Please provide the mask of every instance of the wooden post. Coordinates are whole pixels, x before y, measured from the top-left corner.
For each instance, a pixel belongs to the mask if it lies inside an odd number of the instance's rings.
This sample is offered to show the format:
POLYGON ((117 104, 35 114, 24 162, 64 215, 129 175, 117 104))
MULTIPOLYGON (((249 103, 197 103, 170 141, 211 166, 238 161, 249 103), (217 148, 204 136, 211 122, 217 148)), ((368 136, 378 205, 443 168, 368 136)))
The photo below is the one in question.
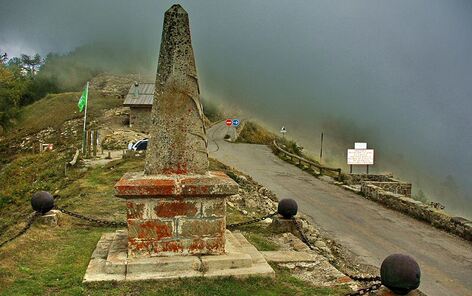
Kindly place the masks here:
POLYGON ((320 149, 320 164, 322 163, 323 149, 323 131, 321 134, 320 149))
POLYGON ((350 174, 352 174, 352 170, 353 166, 351 164, 350 166, 350 174))
POLYGON ((93 156, 96 157, 97 155, 97 148, 98 136, 98 132, 99 131, 95 130, 93 132, 93 156))
POLYGON ((87 157, 90 157, 91 153, 91 130, 88 130, 86 134, 87 135, 86 138, 86 151, 87 157))

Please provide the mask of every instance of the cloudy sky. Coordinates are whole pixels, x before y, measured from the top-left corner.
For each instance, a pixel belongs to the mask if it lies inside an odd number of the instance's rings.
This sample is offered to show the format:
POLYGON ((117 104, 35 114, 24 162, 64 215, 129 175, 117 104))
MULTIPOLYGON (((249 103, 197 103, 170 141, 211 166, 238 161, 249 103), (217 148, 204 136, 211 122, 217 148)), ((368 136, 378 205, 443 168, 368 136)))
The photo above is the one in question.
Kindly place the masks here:
MULTIPOLYGON (((319 133, 325 132, 326 156, 331 163, 345 166, 345 150, 356 141, 365 141, 376 150, 376 172, 392 172, 425 191, 430 199, 443 202, 454 213, 472 216, 472 154, 471 150, 472 138, 472 1, 403 0, 315 1, 184 1, 180 2, 189 13, 203 97, 241 108, 277 131, 284 124, 289 135, 301 142, 306 149, 316 154, 319 148, 319 133)), ((12 1, 0 0, 0 48, 11 56, 27 53, 68 52, 81 45, 99 46, 106 44, 117 54, 112 62, 118 64, 134 60, 136 54, 141 57, 128 72, 155 73, 164 11, 174 3, 169 1, 89 0, 74 1, 70 0, 12 1)))

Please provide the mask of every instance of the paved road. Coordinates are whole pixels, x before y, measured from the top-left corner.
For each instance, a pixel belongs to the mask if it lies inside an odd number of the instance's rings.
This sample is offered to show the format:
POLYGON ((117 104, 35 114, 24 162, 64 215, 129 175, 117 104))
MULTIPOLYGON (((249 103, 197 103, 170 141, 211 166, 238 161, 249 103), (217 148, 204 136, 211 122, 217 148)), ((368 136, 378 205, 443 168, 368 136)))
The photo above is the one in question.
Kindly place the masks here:
POLYGON ((409 254, 416 258, 422 270, 422 280, 420 289, 428 295, 442 295, 446 296, 461 295, 472 295, 472 244, 395 211, 387 209, 376 203, 365 199, 358 195, 333 185, 321 181, 276 157, 266 145, 232 144, 222 140, 228 128, 222 123, 214 126, 208 131, 210 156, 220 161, 252 176, 256 181, 270 189, 280 198, 289 197, 297 201, 302 212, 310 216, 314 223, 324 230, 334 239, 362 258, 366 263, 379 267, 383 259, 390 254, 399 252, 409 254))

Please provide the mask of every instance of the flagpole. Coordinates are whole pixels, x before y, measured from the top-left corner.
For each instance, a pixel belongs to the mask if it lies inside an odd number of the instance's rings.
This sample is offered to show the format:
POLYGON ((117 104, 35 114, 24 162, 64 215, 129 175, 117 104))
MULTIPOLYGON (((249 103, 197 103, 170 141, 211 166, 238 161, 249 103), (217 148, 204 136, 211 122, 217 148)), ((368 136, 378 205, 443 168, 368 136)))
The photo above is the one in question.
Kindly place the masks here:
POLYGON ((86 151, 86 125, 87 113, 88 101, 88 97, 89 83, 87 80, 86 89, 86 97, 85 108, 84 117, 83 134, 83 138, 82 147, 83 155, 85 155, 86 151))

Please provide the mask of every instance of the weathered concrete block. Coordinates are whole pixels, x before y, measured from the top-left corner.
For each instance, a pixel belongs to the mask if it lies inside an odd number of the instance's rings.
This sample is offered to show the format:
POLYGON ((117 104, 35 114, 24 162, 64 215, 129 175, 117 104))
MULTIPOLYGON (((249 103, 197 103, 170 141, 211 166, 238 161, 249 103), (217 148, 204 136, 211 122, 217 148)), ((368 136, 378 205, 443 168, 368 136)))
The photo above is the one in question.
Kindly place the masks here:
POLYGON ((213 218, 191 219, 187 219, 183 218, 179 220, 178 231, 177 235, 184 238, 201 237, 207 236, 214 237, 223 235, 225 230, 225 219, 221 218, 213 218))
POLYGON ((52 226, 57 226, 59 221, 59 218, 61 214, 62 213, 58 210, 50 210, 50 211, 43 215, 39 218, 40 223, 45 225, 52 226))
POLYGON ((198 237, 194 238, 182 238, 163 240, 142 240, 129 238, 128 243, 128 256, 139 258, 145 257, 162 256, 187 255, 194 255, 213 254, 211 255, 223 254, 225 249, 225 240, 224 235, 220 237, 210 237, 202 238, 198 237))
POLYGON ((218 197, 224 197, 238 193, 238 184, 222 172, 212 171, 202 175, 145 175, 141 172, 136 173, 127 173, 119 180, 115 186, 116 192, 116 196, 129 199, 138 198, 145 198, 183 197, 203 197, 207 196, 218 197))
POLYGON ((169 218, 181 216, 186 217, 197 217, 200 213, 201 206, 201 202, 197 200, 182 199, 166 200, 164 199, 157 202, 157 204, 152 208, 157 217, 162 218, 169 218))
POLYGON ((224 217, 226 213, 226 200, 225 198, 221 198, 219 199, 205 200, 202 204, 202 217, 224 217))
POLYGON ((128 219, 128 234, 129 238, 144 239, 153 239, 160 240, 164 238, 173 238, 173 221, 164 221, 156 219, 150 220, 138 220, 128 219))
POLYGON ((144 213, 145 211, 145 207, 146 205, 144 200, 140 201, 132 200, 131 201, 127 201, 126 206, 127 204, 127 219, 144 219, 145 217, 144 213))
POLYGON ((293 234, 297 233, 297 230, 294 221, 291 219, 286 219, 279 215, 277 215, 273 217, 272 222, 269 226, 269 228, 272 232, 277 233, 293 233, 293 234))
POLYGON ((234 181, 224 174, 219 172, 211 172, 204 175, 169 175, 147 176, 141 173, 128 173, 116 184, 117 196, 126 198, 129 236, 128 245, 130 257, 183 255, 196 254, 224 254, 224 242, 226 203, 226 196, 237 193, 239 187, 234 181))

